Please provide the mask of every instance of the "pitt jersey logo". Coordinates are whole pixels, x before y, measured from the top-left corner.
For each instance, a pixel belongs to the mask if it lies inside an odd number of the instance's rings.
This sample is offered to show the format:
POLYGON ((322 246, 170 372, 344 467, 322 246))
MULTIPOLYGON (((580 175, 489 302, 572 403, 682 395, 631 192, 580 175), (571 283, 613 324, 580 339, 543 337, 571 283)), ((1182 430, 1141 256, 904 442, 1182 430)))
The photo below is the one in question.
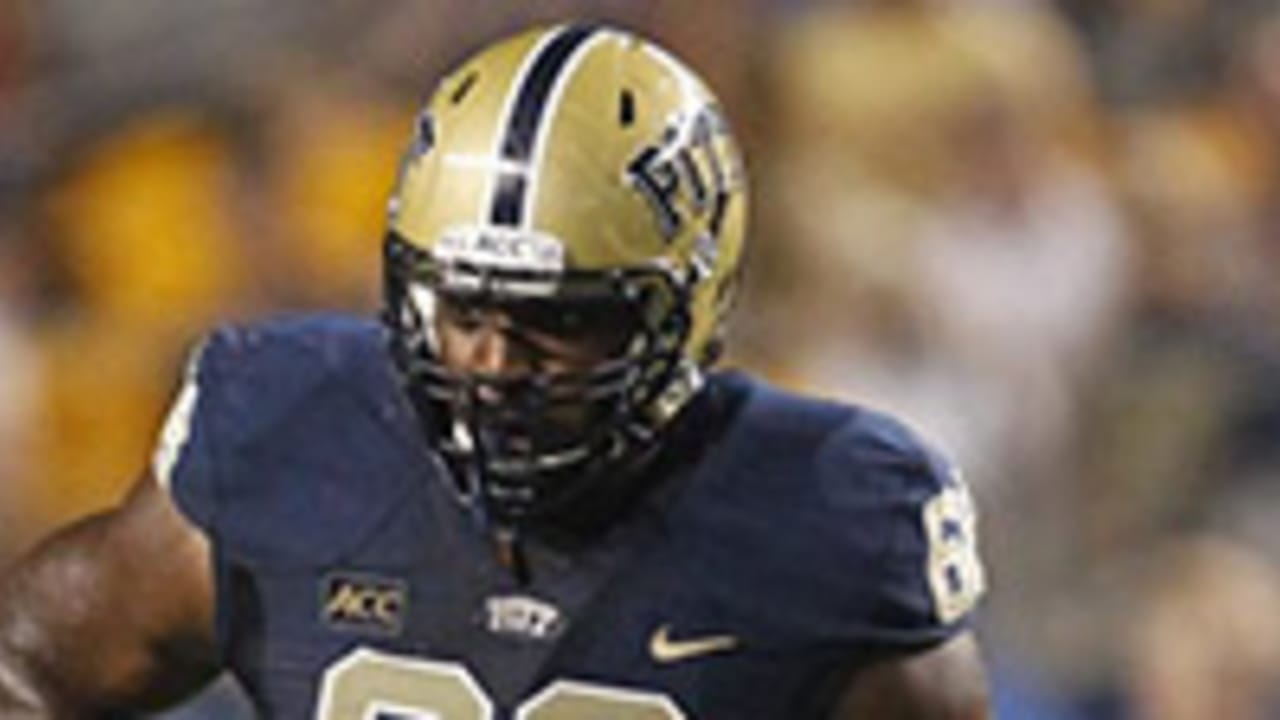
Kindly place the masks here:
POLYGON ((328 626, 341 630, 382 635, 399 635, 402 629, 408 604, 408 592, 406 583, 402 580, 375 576, 369 574, 340 572, 328 575, 322 582, 322 618, 328 626))
POLYGON ((485 602, 484 613, 484 624, 487 630, 492 633, 520 639, 540 641, 553 639, 561 633, 566 625, 563 616, 557 607, 543 600, 527 595, 490 596, 485 602))

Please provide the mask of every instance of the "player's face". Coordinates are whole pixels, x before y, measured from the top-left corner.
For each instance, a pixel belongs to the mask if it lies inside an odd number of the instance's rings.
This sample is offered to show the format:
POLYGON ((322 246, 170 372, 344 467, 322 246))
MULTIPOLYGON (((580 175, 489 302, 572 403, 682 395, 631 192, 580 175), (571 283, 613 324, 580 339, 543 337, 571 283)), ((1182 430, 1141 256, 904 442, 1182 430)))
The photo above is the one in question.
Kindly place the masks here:
POLYGON ((619 304, 592 302, 525 301, 516 303, 497 303, 456 296, 442 295, 436 312, 436 328, 442 362, 449 370, 461 374, 496 379, 516 379, 532 375, 560 375, 586 372, 622 354, 634 330, 626 309, 619 304))
POLYGON ((472 402, 480 405, 492 431, 496 429, 514 451, 528 450, 540 443, 555 445, 571 442, 599 419, 600 407, 583 392, 574 392, 581 379, 624 353, 635 328, 632 313, 622 303, 594 301, 586 302, 528 301, 500 303, 457 296, 441 295, 435 316, 440 360, 447 370, 473 381, 472 402))

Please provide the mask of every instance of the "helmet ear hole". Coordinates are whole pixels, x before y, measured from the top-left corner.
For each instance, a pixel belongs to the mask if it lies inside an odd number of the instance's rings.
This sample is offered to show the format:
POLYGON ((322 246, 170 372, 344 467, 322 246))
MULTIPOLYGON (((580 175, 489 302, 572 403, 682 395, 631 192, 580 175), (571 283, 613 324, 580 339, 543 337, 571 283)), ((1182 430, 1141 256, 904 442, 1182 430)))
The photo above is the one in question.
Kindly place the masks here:
POLYGON ((424 111, 419 116, 417 122, 416 135, 413 152, 418 155, 424 154, 430 151, 434 147, 436 140, 435 125, 434 118, 430 112, 424 111))
POLYGON ((478 72, 472 71, 465 76, 458 84, 451 94, 450 99, 451 104, 456 105, 460 104, 466 97, 474 87, 478 79, 478 72))
POLYGON ((624 88, 620 93, 619 102, 619 121, 622 127, 629 127, 634 123, 636 114, 634 93, 629 89, 624 88))

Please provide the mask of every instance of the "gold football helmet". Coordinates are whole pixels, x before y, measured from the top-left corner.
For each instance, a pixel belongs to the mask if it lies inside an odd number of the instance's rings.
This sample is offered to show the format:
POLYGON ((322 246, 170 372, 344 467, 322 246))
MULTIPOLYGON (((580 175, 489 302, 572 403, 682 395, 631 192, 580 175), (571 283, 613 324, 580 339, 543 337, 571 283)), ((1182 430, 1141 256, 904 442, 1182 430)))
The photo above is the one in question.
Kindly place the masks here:
POLYGON ((641 457, 700 386, 702 372, 718 355, 722 322, 732 297, 743 248, 746 189, 741 158, 716 101, 695 74, 666 51, 631 34, 600 26, 573 24, 529 31, 484 49, 444 79, 421 114, 390 205, 385 254, 386 321, 391 333, 393 354, 412 398, 463 479, 463 489, 501 519, 519 519, 561 502, 602 474, 617 475, 625 464, 641 457), (440 362, 433 321, 441 296, 480 297, 489 303, 623 307, 635 328, 623 350, 587 372, 541 373, 499 378, 452 371, 440 362), (543 432, 555 407, 575 403, 590 408, 589 419, 572 434, 543 432), (502 396, 500 409, 479 398, 502 396))

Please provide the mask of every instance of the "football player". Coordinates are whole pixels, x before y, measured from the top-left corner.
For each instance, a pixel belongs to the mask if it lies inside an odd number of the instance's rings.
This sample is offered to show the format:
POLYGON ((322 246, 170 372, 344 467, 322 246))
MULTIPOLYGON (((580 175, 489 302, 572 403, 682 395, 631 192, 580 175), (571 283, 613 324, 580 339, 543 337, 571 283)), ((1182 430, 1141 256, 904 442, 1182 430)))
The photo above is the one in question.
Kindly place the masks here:
POLYGON ((230 669, 264 717, 333 720, 633 719, 983 718, 988 716, 984 674, 969 617, 984 584, 975 548, 973 508, 959 474, 900 424, 876 412, 789 395, 743 374, 711 372, 741 261, 747 197, 743 165, 720 108, 697 77, 663 49, 614 28, 574 24, 535 30, 491 46, 446 77, 419 117, 389 210, 383 322, 340 316, 305 317, 214 332, 196 353, 147 473, 118 508, 56 534, 9 573, 0 592, 0 718, 80 718, 167 705, 230 669))

